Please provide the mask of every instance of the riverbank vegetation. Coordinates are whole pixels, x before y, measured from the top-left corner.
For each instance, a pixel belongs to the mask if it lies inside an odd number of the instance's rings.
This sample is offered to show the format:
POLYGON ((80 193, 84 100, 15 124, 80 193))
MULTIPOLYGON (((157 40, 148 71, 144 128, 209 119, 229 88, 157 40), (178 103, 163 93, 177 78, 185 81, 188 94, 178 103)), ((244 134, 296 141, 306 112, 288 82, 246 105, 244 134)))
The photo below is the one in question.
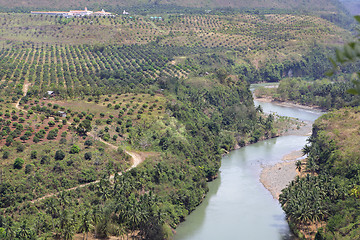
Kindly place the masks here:
POLYGON ((272 88, 260 88, 256 90, 255 95, 258 97, 269 97, 276 101, 284 102, 289 101, 308 106, 315 106, 326 110, 333 109, 337 109, 348 106, 359 106, 359 97, 348 93, 347 90, 354 87, 354 84, 349 81, 341 80, 333 82, 328 79, 325 79, 313 81, 307 81, 300 78, 287 78, 280 81, 278 87, 272 88))
POLYGON ((358 134, 360 118, 359 112, 360 108, 345 108, 328 113, 319 118, 314 124, 312 136, 308 140, 309 144, 303 148, 303 152, 308 155, 305 168, 301 167, 301 171, 308 171, 305 177, 296 179, 286 188, 282 192, 279 199, 292 227, 302 238, 329 239, 355 239, 359 234, 358 222, 359 210, 359 163, 358 134))

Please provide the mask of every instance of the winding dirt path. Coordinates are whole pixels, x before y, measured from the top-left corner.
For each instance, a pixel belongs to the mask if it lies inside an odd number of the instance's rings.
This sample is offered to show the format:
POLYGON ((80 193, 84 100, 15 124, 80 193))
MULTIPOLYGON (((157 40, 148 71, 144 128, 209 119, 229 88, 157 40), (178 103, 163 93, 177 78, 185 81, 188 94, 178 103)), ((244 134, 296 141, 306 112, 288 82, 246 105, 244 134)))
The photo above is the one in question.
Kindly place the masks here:
MULTIPOLYGON (((22 91, 23 91, 23 96, 25 97, 27 94, 30 84, 30 83, 27 82, 27 80, 25 80, 25 83, 24 83, 22 91)), ((19 104, 21 99, 21 97, 17 102, 15 106, 15 108, 19 109, 20 110, 19 104)))
MULTIPOLYGON (((134 152, 126 151, 124 152, 132 157, 133 163, 130 168, 128 168, 125 172, 129 171, 134 168, 136 167, 146 159, 139 154, 134 152)), ((100 180, 97 180, 95 181, 79 185, 72 188, 66 189, 62 191, 69 191, 88 186, 92 184, 95 184, 100 182, 100 180)), ((31 203, 35 203, 47 198, 55 196, 59 194, 61 192, 57 192, 55 193, 51 193, 44 196, 43 197, 32 200, 31 203)), ((118 147, 101 139, 97 139, 100 141, 106 144, 112 148, 115 149, 119 148, 118 147)), ((115 175, 115 174, 111 175, 110 174, 109 180, 113 180, 115 175)), ((119 172, 116 174, 121 175, 123 174, 123 172, 119 172)), ((91 134, 88 135, 92 136, 91 134)))
MULTIPOLYGON (((125 150, 125 153, 131 156, 133 162, 130 168, 125 171, 126 172, 136 167, 145 160, 145 157, 142 157, 140 154, 133 152, 125 150)), ((95 184, 100 182, 100 180, 96 180, 96 181, 79 185, 72 188, 63 190, 64 191, 69 191, 88 186, 92 184, 95 184)), ((109 146, 113 149, 118 149, 118 147, 112 144, 107 142, 102 139, 97 137, 90 133, 89 132, 89 136, 95 138, 93 139, 98 140, 109 146)), ((56 192, 58 193, 51 193, 44 196, 43 197, 32 200, 31 203, 35 203, 44 199, 47 198, 58 195, 61 192, 56 192)), ((23 86, 23 96, 26 96, 30 85, 30 83, 26 82, 25 82, 23 86)), ((19 104, 21 99, 19 99, 16 104, 15 107, 20 110, 19 104)), ((109 180, 113 180, 115 175, 115 174, 111 175, 110 174, 109 180)), ((117 175, 122 175, 122 172, 118 172, 117 175)))

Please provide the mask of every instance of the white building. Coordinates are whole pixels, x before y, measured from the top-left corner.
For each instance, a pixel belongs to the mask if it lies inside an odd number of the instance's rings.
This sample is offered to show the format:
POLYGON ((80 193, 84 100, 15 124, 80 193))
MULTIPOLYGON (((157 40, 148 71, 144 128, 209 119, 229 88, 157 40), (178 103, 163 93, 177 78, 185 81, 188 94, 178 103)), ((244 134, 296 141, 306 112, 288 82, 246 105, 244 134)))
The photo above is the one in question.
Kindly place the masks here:
POLYGON ((97 12, 89 11, 86 6, 84 10, 70 10, 69 12, 57 11, 31 11, 31 14, 42 15, 60 16, 67 17, 75 17, 94 16, 113 16, 113 14, 109 12, 105 12, 104 8, 103 10, 97 12))

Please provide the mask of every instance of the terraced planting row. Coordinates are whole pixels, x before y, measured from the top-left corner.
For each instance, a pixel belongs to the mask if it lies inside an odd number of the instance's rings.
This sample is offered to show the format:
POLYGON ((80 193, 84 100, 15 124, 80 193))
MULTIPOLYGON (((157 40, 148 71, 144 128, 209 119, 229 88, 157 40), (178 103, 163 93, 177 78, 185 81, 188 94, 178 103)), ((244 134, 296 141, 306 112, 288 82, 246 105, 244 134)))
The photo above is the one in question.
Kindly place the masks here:
POLYGON ((25 82, 32 85, 28 94, 35 95, 46 96, 46 91, 55 91, 55 94, 75 96, 83 94, 90 94, 96 91, 100 93, 113 92, 120 90, 126 85, 135 86, 139 84, 147 85, 160 75, 186 76, 192 67, 188 66, 179 67, 169 63, 173 57, 181 53, 187 52, 187 50, 182 51, 174 47, 162 47, 157 49, 155 45, 110 46, 91 47, 84 45, 68 45, 62 46, 57 45, 48 47, 44 46, 40 48, 23 48, 1 49, 0 54, 1 58, 0 63, 1 68, 0 73, 0 86, 1 92, 5 95, 15 92, 18 96, 22 96, 22 88, 25 82))
POLYGON ((0 165, 2 169, 2 180, 6 182, 11 180, 14 184, 10 187, 8 191, 16 190, 11 198, 1 203, 1 207, 7 206, 12 201, 19 203, 37 198, 51 192, 55 192, 63 188, 69 188, 81 183, 92 182, 99 178, 106 172, 118 172, 130 166, 129 157, 120 149, 115 149, 97 140, 100 138, 117 146, 138 141, 138 134, 134 134, 134 128, 140 124, 144 125, 144 129, 158 120, 168 117, 165 113, 166 99, 160 94, 117 94, 98 97, 90 97, 85 101, 58 101, 50 99, 42 100, 32 99, 27 97, 22 100, 19 109, 15 109, 9 101, 0 100, 0 165), (84 127, 88 121, 90 128, 84 127))
POLYGON ((90 44, 99 42, 122 44, 144 44, 154 41, 158 41, 165 45, 192 46, 196 45, 209 48, 219 48, 236 49, 245 47, 251 49, 264 50, 268 47, 280 49, 289 46, 293 40, 306 43, 315 41, 329 43, 337 43, 343 40, 338 36, 344 36, 349 34, 342 29, 319 17, 307 15, 274 14, 260 15, 241 14, 221 16, 215 15, 164 15, 161 19, 150 16, 137 16, 131 17, 120 16, 112 18, 81 18, 65 19, 47 16, 36 16, 25 14, 0 14, 0 23, 3 27, 0 32, 8 42, 31 42, 37 44, 90 44))
MULTIPOLYGON (((285 15, 268 15, 258 16, 250 15, 218 16, 208 16, 204 15, 196 16, 187 16, 171 17, 169 21, 157 22, 157 24, 164 31, 170 31, 175 37, 175 42, 178 37, 178 42, 184 41, 180 36, 189 35, 194 39, 186 44, 196 43, 201 46, 213 48, 217 47, 228 48, 239 48, 246 46, 252 49, 262 50, 262 45, 279 48, 283 48, 289 45, 289 41, 293 40, 309 42, 316 41, 336 42, 339 39, 337 33, 342 30, 326 21, 316 17, 303 15, 295 16, 285 15)), ((164 44, 171 44, 173 40, 167 37, 164 44)))

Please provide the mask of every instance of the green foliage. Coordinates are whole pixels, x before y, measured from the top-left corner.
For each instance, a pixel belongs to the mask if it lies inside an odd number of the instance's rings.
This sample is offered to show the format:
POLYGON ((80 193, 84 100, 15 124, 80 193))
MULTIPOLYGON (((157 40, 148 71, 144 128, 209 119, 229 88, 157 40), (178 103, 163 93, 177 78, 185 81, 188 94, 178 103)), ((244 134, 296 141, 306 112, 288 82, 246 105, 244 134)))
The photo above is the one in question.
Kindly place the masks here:
POLYGON ((87 139, 84 143, 85 146, 90 147, 93 145, 93 141, 88 139, 88 141, 87 139))
POLYGON ((25 174, 28 174, 32 172, 34 168, 34 165, 32 164, 27 164, 25 167, 25 174))
POLYGON ((14 169, 21 169, 23 167, 24 161, 22 158, 16 158, 13 164, 14 169))
POLYGON ((87 160, 91 160, 92 158, 92 153, 90 152, 86 152, 84 155, 84 159, 87 160))
POLYGON ((57 128, 50 130, 47 136, 48 141, 49 140, 52 140, 56 138, 58 134, 59 129, 57 128))
MULTIPOLYGON (((61 119, 58 112, 53 110, 59 108, 68 114, 67 119, 72 123, 67 133, 62 133, 61 145, 55 140, 59 130, 49 128, 46 144, 47 148, 41 143, 36 148, 40 162, 31 159, 36 167, 32 169, 29 162, 29 175, 22 179, 17 176, 12 183, 5 183, 0 186, 1 201, 0 208, 22 203, 25 205, 5 210, 15 215, 16 227, 33 228, 37 238, 48 238, 71 239, 76 230, 86 235, 89 231, 101 237, 113 235, 138 234, 135 238, 152 239, 163 239, 192 211, 199 205, 208 190, 206 181, 214 179, 217 175, 222 154, 233 149, 236 144, 241 146, 272 136, 274 118, 265 118, 254 108, 248 82, 257 80, 278 81, 292 69, 295 76, 320 74, 325 65, 316 55, 323 49, 314 45, 315 54, 289 47, 299 39, 296 30, 303 29, 324 31, 311 21, 320 19, 312 16, 294 16, 291 25, 285 16, 275 15, 285 19, 283 23, 277 25, 274 16, 231 15, 231 19, 221 15, 171 16, 165 21, 156 23, 167 34, 169 27, 174 28, 171 38, 159 36, 163 33, 156 30, 155 37, 151 23, 151 38, 144 40, 143 32, 138 33, 139 44, 123 45, 115 42, 127 34, 121 34, 113 38, 113 45, 102 44, 93 46, 81 44, 81 35, 76 37, 76 45, 57 40, 61 45, 45 44, 53 39, 50 33, 41 40, 44 44, 25 45, 0 50, 1 79, 0 92, 7 93, 14 89, 19 97, 23 95, 22 88, 12 84, 26 79, 31 85, 26 97, 21 100, 21 104, 28 104, 33 114, 45 123, 49 117, 57 117, 54 123, 61 119), (92 130, 91 123, 94 119, 97 126, 93 129, 99 137, 113 144, 120 143, 122 147, 157 153, 135 169, 124 172, 131 161, 124 151, 113 151, 99 141, 86 140, 86 134, 92 130), (29 100, 38 96, 47 98, 49 88, 55 92, 54 102, 59 98, 91 99, 94 109, 70 110, 63 107, 29 100), (101 175, 105 176, 98 183, 73 191, 66 191, 37 202, 33 208, 26 207, 27 201, 63 189, 71 188, 80 183, 95 182, 101 175), (258 59, 268 59, 266 54, 284 56, 290 52, 295 52, 288 57, 298 56, 295 61, 280 60, 262 62, 258 59), (128 94, 133 98, 124 99, 121 110, 118 102, 109 93, 128 94), (248 36, 253 40, 247 43, 233 39, 234 34, 248 36), (63 160, 68 149, 66 137, 72 146, 66 161, 55 161, 51 157, 56 149, 55 160, 63 160), (200 24, 204 35, 188 33, 200 24), (86 147, 94 146, 91 151, 79 154, 83 142, 86 147), (148 102, 144 97, 136 97, 138 93, 150 95, 152 100, 148 102), (105 99, 110 108, 98 110, 105 99), (121 176, 116 174, 110 183, 109 176, 116 172, 123 172, 121 176), (281 26, 289 27, 288 31, 283 31, 281 26), (250 34, 247 29, 256 25, 250 34), (256 67, 249 63, 259 61, 256 67), (29 223, 24 222, 20 219, 29 219, 29 223), (20 57, 24 60, 15 64, 20 57), (83 135, 78 139, 76 132, 83 135), (190 30, 182 28, 189 25, 190 30)), ((113 25, 132 34, 135 28, 148 32, 148 22, 139 16, 135 21, 123 17, 104 19, 75 18, 67 20, 43 17, 48 27, 55 22, 57 32, 63 31, 61 36, 68 36, 69 29, 91 28, 81 34, 88 34, 94 25, 99 29, 110 29, 113 25), (105 22, 106 27, 97 27, 105 22)), ((33 141, 38 143, 47 133, 38 126, 33 141)), ((2 129, 7 137, 10 133, 11 113, 3 118, 9 120, 9 131, 2 129)), ((13 134, 9 140, 9 149, 17 138, 13 134)), ((302 35, 301 46, 305 46, 308 42, 302 35)), ((312 41, 317 34, 305 37, 312 41)), ((24 151, 30 153, 32 146, 24 151)), ((329 34, 335 33, 329 27, 329 34)))
POLYGON ((38 151, 34 150, 32 152, 31 150, 30 157, 32 159, 37 159, 37 152, 38 151))
POLYGON ((80 134, 86 135, 86 133, 91 131, 92 130, 91 121, 87 119, 84 120, 79 124, 77 128, 77 132, 80 134))
POLYGON ((357 97, 347 93, 347 90, 354 86, 349 82, 331 82, 328 80, 319 80, 312 82, 307 81, 296 78, 288 78, 280 81, 280 84, 273 96, 276 99, 283 101, 294 101, 299 103, 303 105, 316 105, 321 107, 325 109, 340 108, 346 106, 357 106, 359 103, 357 97))
MULTIPOLYGON (((343 65, 355 62, 359 60, 360 56, 360 39, 359 35, 357 35, 357 39, 354 41, 349 42, 345 44, 344 45, 342 49, 336 49, 336 56, 334 61, 334 59, 330 59, 330 60, 333 65, 333 69, 329 73, 329 75, 331 75, 338 71, 343 65)), ((353 88, 348 89, 348 93, 355 95, 359 95, 360 93, 360 72, 357 72, 357 78, 352 80, 352 82, 354 86, 353 88)), ((356 16, 354 17, 358 24, 360 23, 360 16, 356 16)))
MULTIPOLYGON (((40 164, 49 164, 50 163, 50 159, 49 156, 45 155, 41 157, 40 164)), ((59 159, 61 158, 61 152, 58 157, 58 159, 55 160, 61 160, 63 159, 59 159)))
POLYGON ((323 228, 318 230, 316 239, 333 239, 339 236, 351 239, 358 234, 358 229, 353 227, 360 223, 357 217, 359 214, 359 197, 358 193, 360 166, 358 158, 359 151, 352 146, 352 142, 357 141, 351 134, 354 126, 359 127, 358 116, 359 108, 352 109, 340 110, 326 114, 319 118, 315 123, 313 127, 313 135, 308 139, 309 144, 304 147, 303 152, 308 155, 306 169, 301 170, 308 172, 307 176, 301 179, 298 177, 286 188, 282 190, 279 200, 289 220, 299 226, 303 224, 316 223, 323 221, 327 224, 323 228), (342 135, 335 134, 338 130, 333 127, 340 128, 342 135), (310 173, 316 173, 316 175, 310 175, 310 173), (344 111, 349 111, 345 115, 344 111))
POLYGON ((55 160, 63 160, 65 158, 65 154, 64 151, 60 150, 58 150, 57 152, 56 150, 55 156, 55 160))
POLYGON ((80 147, 79 146, 74 144, 74 146, 73 144, 70 150, 70 154, 75 154, 80 152, 80 147))
POLYGON ((9 151, 4 151, 2 157, 4 159, 8 159, 10 154, 9 151))

